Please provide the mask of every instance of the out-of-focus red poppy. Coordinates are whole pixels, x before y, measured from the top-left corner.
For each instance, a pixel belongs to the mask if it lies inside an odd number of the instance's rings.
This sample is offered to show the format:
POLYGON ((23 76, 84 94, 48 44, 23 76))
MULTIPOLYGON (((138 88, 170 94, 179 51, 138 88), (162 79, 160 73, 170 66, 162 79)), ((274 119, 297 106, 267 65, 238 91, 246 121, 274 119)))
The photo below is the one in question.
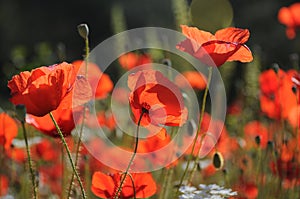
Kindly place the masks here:
POLYGON ((98 126, 102 127, 106 127, 107 129, 111 131, 115 129, 116 125, 116 122, 112 113, 107 111, 108 112, 102 111, 101 111, 94 115, 87 113, 86 115, 86 119, 85 124, 91 128, 97 128, 98 126))
POLYGON ((268 137, 268 129, 262 124, 258 121, 252 121, 248 123, 244 126, 245 139, 247 144, 247 147, 253 147, 257 145, 255 142, 256 135, 257 136, 258 136, 260 140, 259 146, 265 149, 269 140, 268 137))
POLYGON ((163 74, 158 71, 150 70, 143 70, 129 75, 128 80, 128 86, 131 91, 129 99, 131 109, 133 114, 134 121, 137 122, 143 112, 143 116, 141 120, 141 125, 146 126, 153 125, 160 126, 158 125, 178 126, 182 125, 186 121, 187 117, 187 110, 184 106, 183 98, 181 93, 177 86, 166 78, 163 74))
POLYGON ((11 102, 16 105, 21 104, 25 105, 27 113, 37 116, 43 116, 56 109, 60 105, 64 108, 71 108, 76 105, 83 104, 91 98, 91 93, 89 85, 84 78, 76 75, 73 64, 64 63, 53 65, 48 67, 44 66, 35 69, 30 72, 26 71, 14 76, 7 84, 11 91, 11 102), (77 87, 77 90, 72 88, 77 87))
POLYGON ((165 128, 162 128, 161 131, 153 136, 147 138, 143 140, 140 140, 139 143, 137 152, 140 153, 146 153, 148 154, 147 159, 148 160, 154 165, 162 165, 167 168, 176 165, 178 161, 177 160, 176 152, 179 148, 175 143, 171 143, 171 139, 170 135, 166 132, 165 128), (164 151, 160 153, 156 152, 164 147, 168 147, 162 150, 164 151), (169 162, 173 160, 176 160, 171 163, 169 162), (170 163, 169 165, 165 166, 167 164, 165 163, 170 163))
POLYGON ((155 151, 169 144, 171 140, 171 139, 170 135, 168 135, 165 129, 166 128, 162 128, 160 132, 155 135, 139 141, 138 149, 138 153, 147 153, 155 151))
POLYGON ((13 160, 19 163, 24 163, 27 159, 27 155, 25 149, 26 148, 22 148, 12 147, 10 149, 5 151, 7 156, 13 160))
POLYGON ((48 161, 48 162, 57 160, 61 151, 59 151, 60 149, 53 145, 55 144, 50 141, 51 140, 46 139, 42 139, 42 140, 31 148, 31 152, 34 158, 40 160, 48 161))
MULTIPOLYGON (((110 198, 114 197, 120 183, 120 180, 122 176, 120 173, 115 173, 111 175, 107 175, 103 173, 99 172, 94 172, 92 179, 92 184, 91 189, 94 194, 99 197, 104 198, 110 198)), ((133 173, 131 175, 133 179, 136 194, 136 198, 147 198, 155 194, 157 190, 156 184, 150 173, 133 173)), ((134 193, 133 184, 129 176, 127 176, 121 192, 120 197, 125 199, 134 197, 134 193)))
POLYGON ((238 195, 244 197, 248 199, 256 199, 258 196, 259 191, 257 185, 251 182, 245 182, 245 180, 240 180, 242 181, 238 183, 240 184, 234 186, 233 189, 234 190, 238 192, 238 195))
POLYGON ((145 64, 151 63, 152 61, 150 56, 146 54, 139 54, 131 52, 129 52, 119 57, 119 62, 123 69, 129 70, 137 66, 145 64))
POLYGON ((204 63, 209 66, 215 66, 219 67, 227 61, 234 61, 249 62, 253 60, 252 54, 249 48, 245 44, 249 38, 250 34, 248 30, 246 29, 235 28, 231 27, 219 30, 213 36, 211 33, 201 30, 200 30, 195 27, 189 27, 185 25, 181 25, 182 33, 188 38, 177 45, 177 48, 181 50, 190 54, 204 63))
POLYGON ((210 164, 204 168, 201 168, 201 176, 202 174, 204 178, 207 178, 213 175, 217 172, 217 170, 213 164, 210 164))
POLYGON ((266 114, 270 118, 274 119, 287 118, 291 111, 297 104, 297 100, 295 95, 292 90, 293 85, 292 78, 297 72, 294 70, 290 70, 286 72, 279 70, 276 75, 274 69, 270 69, 265 71, 260 75, 259 80, 261 93, 260 98, 260 104, 262 112, 266 114))
POLYGON ((278 175, 282 181, 284 187, 287 188, 292 188, 295 186, 299 186, 300 184, 300 167, 299 163, 293 160, 287 161, 283 160, 280 158, 275 162, 271 162, 270 166, 273 173, 274 174, 278 175))
MULTIPOLYGON (((69 136, 74 128, 75 128, 75 124, 77 123, 80 118, 82 112, 81 110, 82 108, 77 107, 76 110, 70 109, 64 109, 59 106, 56 110, 52 111, 52 113, 54 117, 64 136, 69 136)), ((44 134, 48 135, 52 137, 59 137, 59 135, 54 124, 53 123, 50 116, 46 115, 42 117, 38 117, 30 114, 27 114, 26 118, 26 122, 31 125, 44 134)))
POLYGON ((109 130, 113 130, 115 128, 116 124, 116 122, 112 113, 99 112, 98 114, 97 112, 97 119, 100 125, 100 126, 104 126, 108 128, 109 130))
POLYGON ((9 182, 7 177, 3 175, 0 175, 0 187, 1 185, 0 190, 0 196, 5 196, 8 192, 8 190, 9 182))
POLYGON ((294 39, 296 35, 296 28, 299 28, 300 26, 300 3, 298 2, 293 4, 288 7, 283 7, 279 10, 278 15, 278 19, 280 23, 285 25, 286 27, 286 34, 289 39, 294 39))
MULTIPOLYGON (((200 128, 201 127, 200 135, 196 142, 196 143, 193 155, 196 156, 198 155, 198 153, 200 150, 203 143, 202 144, 203 139, 203 135, 207 132, 209 125, 211 121, 211 116, 207 113, 205 111, 202 121, 200 128)), ((184 138, 184 142, 192 143, 191 142, 191 140, 194 140, 194 138, 191 134, 191 136, 185 136, 184 138)), ((190 145, 190 146, 185 152, 186 156, 187 155, 191 154, 192 150, 192 145, 190 145)), ((214 144, 216 143, 211 143, 214 144)))
POLYGON ((175 83, 181 88, 186 88, 188 85, 185 84, 189 83, 192 88, 201 90, 205 89, 206 85, 206 77, 199 72, 197 71, 185 71, 187 72, 183 72, 182 74, 186 79, 188 81, 184 81, 181 76, 177 76, 175 79, 175 83))
POLYGON ((61 163, 57 162, 55 164, 47 165, 43 166, 39 168, 39 174, 40 178, 39 179, 39 186, 41 187, 45 187, 50 188, 51 192, 57 194, 57 195, 61 195, 62 191, 66 191, 64 190, 62 190, 61 181, 62 183, 63 171, 63 166, 61 163))
MULTIPOLYGON (((105 98, 108 94, 108 93, 112 91, 113 87, 114 86, 112 81, 109 76, 101 71, 99 66, 98 66, 94 63, 89 62, 88 64, 87 71, 87 77, 88 81, 92 88, 94 97, 97 99, 101 99, 105 98), (102 77, 99 79, 100 75, 102 77)), ((85 75, 85 62, 81 60, 77 60, 77 61, 72 62, 76 69, 77 75, 85 75)))
POLYGON ((81 154, 84 155, 89 155, 89 168, 91 173, 101 170, 101 171, 110 172, 115 172, 115 170, 112 170, 105 165, 100 161, 96 158, 99 158, 102 154, 103 152, 107 150, 108 147, 107 147, 102 139, 98 138, 94 138, 87 141, 82 146, 81 154))
MULTIPOLYGON (((229 136, 225 127, 222 121, 213 119, 208 113, 204 113, 203 119, 201 125, 200 133, 198 138, 196 142, 195 148, 193 154, 194 156, 198 156, 202 157, 208 154, 212 155, 213 149, 215 148, 226 158, 230 157, 232 151, 236 150, 237 146, 236 140, 230 137, 229 136)), ((184 138, 184 142, 192 143, 191 142, 191 140, 195 140, 193 136, 185 136, 184 138)), ((192 150, 192 145, 190 145, 190 147, 184 153, 188 155, 191 154, 192 150)))
POLYGON ((227 114, 237 116, 241 114, 243 109, 242 108, 242 102, 240 100, 236 100, 236 101, 232 103, 232 104, 227 107, 227 114))
POLYGON ((15 120, 10 117, 10 116, 3 112, 4 113, 0 113, 0 145, 3 145, 5 149, 9 149, 9 148, 11 145, 13 139, 17 136, 18 132, 18 128, 16 123, 15 120))

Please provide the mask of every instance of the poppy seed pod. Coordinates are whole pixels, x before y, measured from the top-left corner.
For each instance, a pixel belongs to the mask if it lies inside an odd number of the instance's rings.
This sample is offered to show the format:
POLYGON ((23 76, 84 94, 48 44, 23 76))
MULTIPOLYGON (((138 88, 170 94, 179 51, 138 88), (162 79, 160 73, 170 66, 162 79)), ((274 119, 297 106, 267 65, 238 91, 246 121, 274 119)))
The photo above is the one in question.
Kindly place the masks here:
POLYGON ((218 152, 215 152, 213 156, 213 164, 216 169, 220 169, 222 168, 224 164, 224 160, 222 154, 218 152))

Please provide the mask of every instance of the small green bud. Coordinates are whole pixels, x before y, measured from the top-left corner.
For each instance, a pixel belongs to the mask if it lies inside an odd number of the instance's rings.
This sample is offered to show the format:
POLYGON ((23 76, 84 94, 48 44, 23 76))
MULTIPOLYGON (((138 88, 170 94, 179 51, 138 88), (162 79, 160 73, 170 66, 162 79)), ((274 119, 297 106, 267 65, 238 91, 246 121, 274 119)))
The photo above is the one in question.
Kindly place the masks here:
POLYGON ((162 60, 161 63, 167 66, 172 67, 172 63, 170 59, 165 58, 165 59, 162 60))
POLYGON ((272 68, 276 74, 277 74, 280 68, 278 64, 277 63, 273 63, 275 64, 272 64, 272 68))

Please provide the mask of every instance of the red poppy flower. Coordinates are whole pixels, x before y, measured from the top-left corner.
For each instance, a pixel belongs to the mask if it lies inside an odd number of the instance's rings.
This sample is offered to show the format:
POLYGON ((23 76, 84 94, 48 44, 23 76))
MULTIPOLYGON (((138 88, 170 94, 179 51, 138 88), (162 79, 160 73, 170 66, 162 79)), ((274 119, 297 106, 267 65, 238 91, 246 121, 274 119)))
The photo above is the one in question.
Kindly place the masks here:
POLYGON ((181 24, 182 32, 187 38, 187 39, 177 45, 177 48, 181 50, 190 54, 204 63, 209 66, 215 66, 219 67, 227 61, 234 61, 249 62, 253 60, 252 54, 249 48, 245 44, 248 39, 250 35, 249 31, 247 29, 243 29, 235 28, 231 27, 219 30, 213 36, 211 33, 198 29, 194 27, 189 27, 181 24))
POLYGON ((299 2, 293 4, 288 7, 283 7, 279 10, 278 14, 278 18, 279 22, 285 25, 286 25, 287 29, 286 30, 286 34, 289 39, 291 39, 295 38, 296 34, 296 28, 300 27, 300 4, 299 2))
POLYGON ((131 52, 129 52, 119 57, 119 62, 122 67, 127 70, 129 70, 137 66, 149 63, 153 62, 152 61, 150 56, 146 54, 138 54, 131 52))
MULTIPOLYGON (((56 110, 52 111, 52 113, 54 117, 64 136, 69 136, 80 118, 82 112, 81 110, 83 109, 75 108, 79 110, 69 109, 64 109, 59 106, 56 110)), ((31 125, 44 134, 48 135, 52 137, 59 137, 59 135, 57 132, 56 128, 53 123, 50 116, 46 115, 42 117, 39 117, 29 114, 26 117, 26 122, 31 125)))
POLYGON ((175 79, 175 83, 181 88, 185 88, 188 86, 185 84, 189 83, 192 88, 201 90, 205 89, 206 85, 206 77, 199 72, 195 71, 187 71, 182 73, 182 75, 186 78, 187 82, 183 80, 181 76, 177 76, 175 79))
MULTIPOLYGON (((108 93, 112 91, 113 87, 113 83, 109 76, 101 71, 99 66, 98 66, 94 63, 89 62, 88 64, 87 73, 87 78, 90 85, 93 89, 94 93, 92 94, 94 95, 96 99, 101 99, 105 98, 108 94, 108 93), (102 77, 99 79, 100 75, 102 77)), ((77 75, 85 75, 85 71, 84 62, 85 61, 79 60, 72 62, 76 69, 77 75)))
MULTIPOLYGON (((111 175, 107 175, 100 172, 95 172, 93 175, 92 180, 92 184, 91 189, 94 194, 99 197, 104 198, 110 198, 114 197, 115 193, 117 190, 120 183, 120 180, 122 176, 120 173, 115 173, 111 175)), ((133 173, 132 176, 136 193, 136 198, 147 198, 155 194, 157 189, 156 184, 150 173, 133 173)), ((120 197, 125 199, 128 198, 132 198, 134 197, 134 193, 133 184, 129 176, 127 176, 123 187, 121 192, 120 197)))
POLYGON ((9 148, 11 145, 13 139, 17 136, 18 132, 18 128, 16 123, 15 120, 10 117, 10 116, 3 112, 4 113, 0 113, 0 145, 3 145, 5 149, 9 149, 9 148))
POLYGON ((26 71, 14 76, 7 84, 11 91, 11 102, 15 104, 22 104, 26 106, 27 113, 37 116, 43 116, 56 109, 61 104, 65 108, 71 108, 72 106, 84 103, 90 99, 91 95, 90 87, 84 78, 76 75, 73 65, 63 62, 63 63, 47 67, 45 66, 34 69, 30 72, 26 71), (77 87, 77 90, 72 88, 77 87))
POLYGON ((183 98, 180 91, 176 85, 163 76, 163 74, 157 71, 151 70, 143 70, 129 75, 128 80, 128 86, 131 91, 129 99, 131 108, 135 122, 137 122, 142 112, 144 112, 143 116, 141 120, 141 125, 146 126, 157 125, 180 126, 186 121, 187 117, 187 109, 184 107, 183 98))
POLYGON ((287 118, 291 111, 297 104, 297 100, 295 95, 292 90, 293 85, 292 78, 298 73, 294 70, 290 70, 286 73, 280 69, 276 75, 273 69, 268 69, 270 70, 265 71, 260 75, 259 80, 261 93, 260 98, 260 104, 262 112, 266 114, 269 117, 273 119, 287 118))
POLYGON ((268 129, 262 124, 258 121, 252 121, 250 122, 244 126, 244 130, 246 142, 248 147, 252 147, 256 145, 255 142, 255 137, 258 136, 259 136, 260 140, 260 145, 262 148, 266 148, 268 140, 268 129))

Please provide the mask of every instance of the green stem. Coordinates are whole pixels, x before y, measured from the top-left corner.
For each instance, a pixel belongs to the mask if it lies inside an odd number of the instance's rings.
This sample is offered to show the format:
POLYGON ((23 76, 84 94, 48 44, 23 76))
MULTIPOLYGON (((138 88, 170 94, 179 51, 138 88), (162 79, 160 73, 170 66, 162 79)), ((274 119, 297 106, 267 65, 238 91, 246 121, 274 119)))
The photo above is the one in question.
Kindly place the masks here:
MULTIPOLYGON (((80 148, 81 142, 83 131, 84 122, 85 118, 85 109, 84 107, 83 116, 83 121, 80 128, 79 138, 78 139, 76 149, 75 162, 75 166, 77 166, 78 162, 80 148)), ((71 194, 72 187, 75 175, 75 174, 74 170, 71 175, 71 178, 68 190, 68 193, 67 198, 70 198, 71 194)))
MULTIPOLYGON (((180 180, 180 182, 176 193, 177 196, 179 192, 179 188, 181 187, 188 170, 192 159, 195 148, 196 143, 198 139, 201 129, 201 124, 203 119, 206 103, 207 96, 211 79, 212 77, 212 67, 209 67, 208 70, 209 74, 208 72, 207 84, 204 92, 202 104, 201 111, 199 119, 198 127, 195 138, 194 139, 192 146, 191 154, 190 154, 186 167, 182 176, 180 180)), ((196 162, 195 163, 196 165, 196 162)))
POLYGON ((127 176, 128 175, 131 164, 132 164, 137 152, 138 146, 138 141, 139 141, 138 137, 139 135, 139 131, 140 123, 144 113, 146 113, 146 110, 143 109, 138 121, 136 132, 135 146, 133 154, 126 169, 124 173, 124 175, 121 179, 121 182, 115 194, 114 199, 117 199, 119 195, 122 190, 123 185, 127 176))
POLYGON ((78 173, 76 169, 76 167, 72 158, 71 155, 69 148, 64 137, 62 132, 61 132, 60 128, 57 123, 52 113, 50 112, 49 114, 56 128, 59 135, 64 146, 66 151, 71 164, 71 166, 76 177, 80 186, 81 191, 82 193, 82 197, 85 199, 86 199, 86 197, 85 190, 84 190, 82 182, 78 173))
POLYGON ((170 198, 169 195, 170 191, 170 187, 172 180, 172 179, 174 172, 174 167, 173 167, 169 169, 166 177, 166 187, 163 187, 163 189, 165 189, 164 193, 163 198, 170 198))
POLYGON ((24 137, 26 148, 27 155, 28 159, 28 163, 31 176, 31 178, 33 189, 33 193, 34 199, 37 199, 37 188, 35 178, 33 167, 31 159, 30 150, 28 143, 27 134, 25 126, 25 122, 23 121, 21 121, 22 128, 24 136, 24 137))
MULTIPOLYGON (((299 138, 299 131, 298 133, 299 129, 299 100, 298 93, 296 93, 296 103, 297 101, 296 111, 297 115, 296 120, 296 155, 298 155, 299 151, 298 146, 299 146, 298 142, 299 138)), ((299 90, 298 91, 299 93, 299 90)))
MULTIPOLYGON (((61 165, 62 175, 61 190, 64 190, 65 188, 65 183, 66 175, 64 169, 64 159, 65 161, 64 149, 65 148, 61 147, 61 163, 62 163, 61 165)), ((64 191, 62 191, 61 194, 61 198, 64 198, 64 191)))
MULTIPOLYGON (((76 167, 78 163, 78 161, 80 148, 82 137, 84 124, 85 118, 86 114, 85 116, 86 105, 84 106, 83 117, 83 121, 80 128, 79 138, 78 139, 76 148, 75 165, 76 167)), ((87 78, 88 74, 88 67, 89 49, 89 41, 88 36, 85 40, 85 74, 85 78, 87 78)), ((69 185, 67 198, 70 198, 72 188, 74 177, 74 172, 72 172, 71 177, 70 183, 69 185)))
POLYGON ((130 177, 132 183, 133 191, 133 198, 136 199, 136 191, 134 181, 132 176, 129 172, 128 176, 130 177))
MULTIPOLYGON (((85 174, 86 187, 91 187, 91 182, 90 177, 91 175, 89 161, 89 157, 86 155, 84 159, 84 172, 85 170, 84 174, 85 174)), ((90 189, 87 189, 87 198, 91 198, 90 196, 91 192, 90 194, 90 189)))
MULTIPOLYGON (((1 164, 0 169, 1 170, 5 168, 1 168, 4 164, 3 163, 3 158, 2 153, 3 155, 5 151, 4 150, 4 146, 1 145, 0 148, 1 152, 0 153, 0 166, 1 164)), ((0 176, 0 197, 2 194, 2 176, 0 176)))
POLYGON ((89 54, 90 50, 89 49, 89 40, 87 37, 85 40, 85 54, 86 52, 85 57, 85 78, 87 78, 88 74, 88 68, 89 54))

